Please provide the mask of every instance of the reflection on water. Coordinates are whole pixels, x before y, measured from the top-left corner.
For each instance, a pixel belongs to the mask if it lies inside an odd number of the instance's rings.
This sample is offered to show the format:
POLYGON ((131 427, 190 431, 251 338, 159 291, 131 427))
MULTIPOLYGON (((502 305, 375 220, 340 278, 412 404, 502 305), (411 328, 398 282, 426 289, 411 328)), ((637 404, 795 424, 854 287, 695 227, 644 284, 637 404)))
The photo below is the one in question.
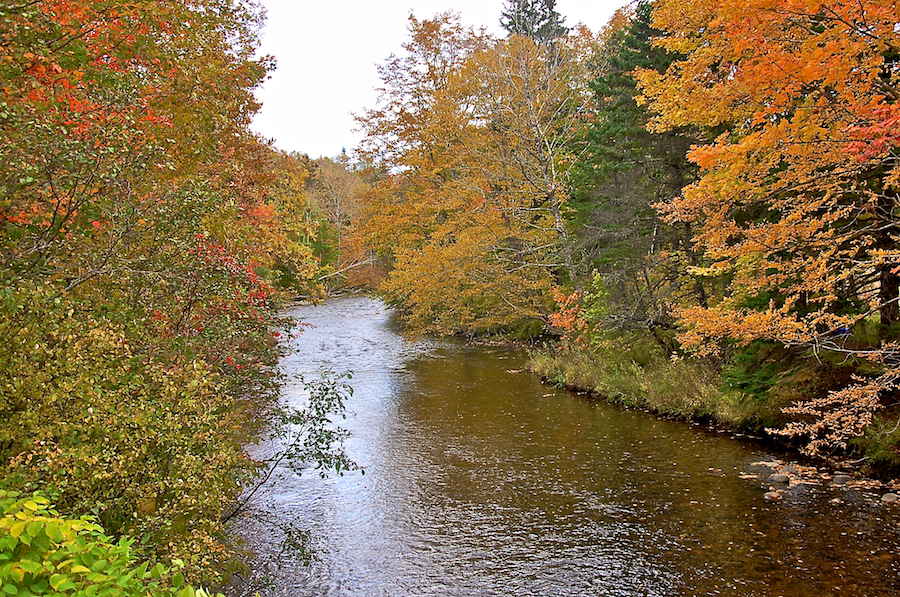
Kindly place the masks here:
MULTIPOLYGON (((397 596, 511 595, 612 596, 728 595, 737 596, 900 595, 897 554, 900 537, 899 509, 878 503, 878 495, 806 485, 791 490, 781 502, 765 502, 762 482, 740 476, 758 470, 752 463, 777 457, 764 449, 693 427, 599 404, 543 385, 524 369, 525 355, 517 350, 466 346, 450 342, 404 340, 389 313, 378 301, 354 297, 296 310, 295 315, 316 326, 304 333, 299 351, 283 362, 289 373, 311 375, 323 367, 353 372, 347 452, 366 471, 321 480, 314 472, 298 476, 286 468, 257 496, 255 508, 270 524, 246 520, 237 529, 258 553, 258 573, 272 582, 263 595, 397 596), (271 522, 291 523, 311 531, 317 560, 305 567, 291 553, 279 553, 279 536, 271 522)), ((288 386, 284 400, 302 402, 300 385, 288 386)))

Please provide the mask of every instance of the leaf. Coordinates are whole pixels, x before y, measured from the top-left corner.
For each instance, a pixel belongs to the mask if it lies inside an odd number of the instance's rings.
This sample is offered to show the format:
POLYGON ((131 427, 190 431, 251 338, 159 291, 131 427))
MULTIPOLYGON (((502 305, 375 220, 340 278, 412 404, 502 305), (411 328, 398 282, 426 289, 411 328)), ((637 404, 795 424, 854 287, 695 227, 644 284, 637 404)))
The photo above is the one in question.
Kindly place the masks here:
POLYGON ((22 522, 16 522, 10 527, 9 532, 10 535, 15 538, 19 538, 24 531, 26 527, 26 523, 22 522))
POLYGON ((60 590, 60 587, 70 579, 65 575, 59 574, 55 574, 50 577, 49 582, 52 587, 57 590, 60 590))
POLYGON ((57 523, 53 522, 48 522, 45 527, 45 532, 47 537, 52 541, 56 541, 59 534, 59 527, 57 523))
POLYGON ((39 573, 43 570, 43 566, 39 563, 34 561, 25 560, 21 560, 17 563, 22 569, 31 574, 35 575, 39 573))
POLYGON ((69 591, 74 590, 78 587, 70 580, 68 579, 58 587, 58 590, 63 591, 69 591))
POLYGON ((38 536, 44 529, 44 524, 41 522, 33 522, 28 525, 26 530, 28 535, 33 538, 38 536))

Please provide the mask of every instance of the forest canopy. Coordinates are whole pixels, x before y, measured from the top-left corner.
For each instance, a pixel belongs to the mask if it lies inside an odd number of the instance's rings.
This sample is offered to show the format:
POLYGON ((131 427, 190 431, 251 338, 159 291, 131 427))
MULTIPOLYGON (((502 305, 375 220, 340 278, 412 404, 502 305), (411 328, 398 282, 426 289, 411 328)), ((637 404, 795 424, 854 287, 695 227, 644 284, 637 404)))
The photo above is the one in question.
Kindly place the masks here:
MULTIPOLYGON (((380 67, 383 83, 380 105, 358 118, 367 135, 359 153, 373 174, 366 241, 389 270, 382 291, 417 330, 472 335, 506 332, 525 337, 558 332, 590 352, 622 342, 649 341, 669 367, 686 357, 720 379, 724 397, 778 415, 756 419, 774 433, 805 438, 808 452, 822 454, 844 449, 892 415, 897 385, 900 273, 896 246, 898 9, 891 2, 724 1, 707 4, 659 0, 626 6, 598 33, 564 26, 553 2, 508 2, 501 22, 509 35, 500 39, 461 26, 455 14, 410 20, 408 43, 380 67), (799 380, 818 368, 818 381, 801 388, 799 380)), ((894 449, 883 456, 900 462, 894 449)))

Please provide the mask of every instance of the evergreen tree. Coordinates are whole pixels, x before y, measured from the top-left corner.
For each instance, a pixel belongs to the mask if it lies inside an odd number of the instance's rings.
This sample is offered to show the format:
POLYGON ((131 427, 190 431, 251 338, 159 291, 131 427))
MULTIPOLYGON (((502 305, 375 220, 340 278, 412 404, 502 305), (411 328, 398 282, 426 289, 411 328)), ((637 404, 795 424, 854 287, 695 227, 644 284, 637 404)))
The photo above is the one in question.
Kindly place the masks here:
POLYGON ((648 177, 657 182, 659 198, 677 193, 686 182, 690 167, 685 155, 692 141, 680 131, 653 134, 644 127, 650 118, 645 107, 636 105, 635 98, 638 93, 632 72, 639 68, 664 72, 676 56, 652 45, 652 39, 661 33, 650 26, 652 3, 646 0, 638 3, 628 24, 612 31, 601 54, 596 59, 596 77, 590 82, 597 108, 594 120, 577 142, 582 159, 578 170, 581 175, 576 182, 576 197, 584 200, 591 189, 610 180, 616 174, 639 168, 648 177))
POLYGON ((501 15, 500 24, 511 35, 518 35, 530 37, 540 44, 549 44, 556 38, 567 35, 569 28, 563 25, 564 18, 555 9, 556 0, 506 0, 506 7, 501 15))
POLYGON ((666 306, 672 294, 692 294, 701 302, 705 301, 703 289, 685 274, 685 266, 696 265, 692 249, 686 241, 686 230, 671 228, 661 223, 652 205, 677 194, 694 177, 694 168, 685 158, 692 141, 682 130, 656 134, 645 129, 650 114, 634 100, 638 93, 632 73, 638 67, 664 72, 675 56, 653 46, 652 40, 658 33, 650 24, 652 2, 642 1, 631 11, 622 11, 612 25, 601 50, 595 58, 595 77, 591 82, 596 112, 592 121, 573 143, 573 154, 580 156, 572 169, 570 206, 574 208, 578 229, 574 254, 580 256, 582 270, 599 272, 606 294, 607 320, 600 325, 621 330, 646 329, 655 332, 673 322, 666 306))

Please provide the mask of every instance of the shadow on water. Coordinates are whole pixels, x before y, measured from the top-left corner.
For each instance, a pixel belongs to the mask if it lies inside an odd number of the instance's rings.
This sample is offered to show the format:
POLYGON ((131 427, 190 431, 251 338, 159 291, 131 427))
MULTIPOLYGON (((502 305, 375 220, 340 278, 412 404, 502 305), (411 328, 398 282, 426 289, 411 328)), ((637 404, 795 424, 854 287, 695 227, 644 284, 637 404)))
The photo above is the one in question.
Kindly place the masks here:
MULTIPOLYGON (((857 595, 880 596, 900 594, 897 553, 900 537, 899 509, 878 503, 878 495, 827 487, 797 485, 778 503, 763 500, 766 484, 749 476, 766 472, 754 463, 779 457, 766 449, 674 421, 667 421, 589 401, 541 384, 525 367, 526 356, 518 350, 467 346, 446 342, 403 340, 389 311, 380 302, 355 297, 296 310, 296 316, 316 326, 305 333, 298 351, 282 363, 289 373, 311 375, 324 366, 354 373, 347 452, 366 472, 324 479, 311 472, 299 476, 285 468, 257 497, 254 508, 270 520, 309 529, 316 560, 303 566, 292 553, 279 553, 280 538, 271 525, 247 519, 236 528, 258 555, 256 567, 272 583, 260 594, 357 596, 454 595, 666 596, 670 595, 797 596, 857 595)), ((300 386, 287 386, 284 400, 302 401, 300 386)))

